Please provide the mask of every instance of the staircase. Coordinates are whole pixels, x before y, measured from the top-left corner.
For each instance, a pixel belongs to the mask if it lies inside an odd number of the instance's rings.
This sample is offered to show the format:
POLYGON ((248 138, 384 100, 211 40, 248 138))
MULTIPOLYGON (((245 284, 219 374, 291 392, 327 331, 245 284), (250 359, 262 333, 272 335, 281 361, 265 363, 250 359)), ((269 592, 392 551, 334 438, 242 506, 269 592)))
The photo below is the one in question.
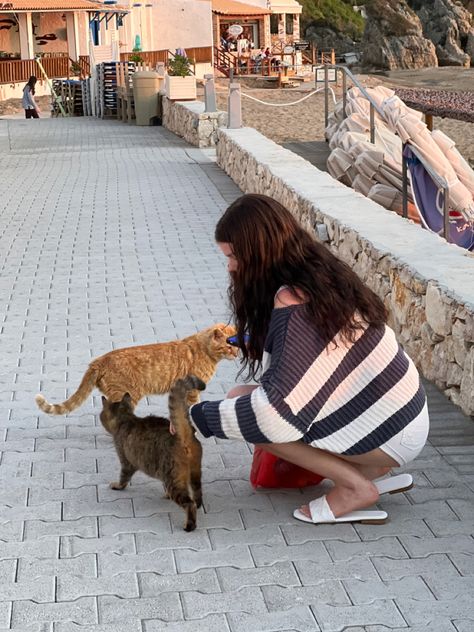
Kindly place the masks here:
POLYGON ((237 61, 234 56, 230 55, 225 51, 217 47, 214 47, 214 60, 213 64, 214 68, 222 73, 226 77, 230 77, 230 70, 233 68, 234 74, 238 74, 238 68, 237 61))

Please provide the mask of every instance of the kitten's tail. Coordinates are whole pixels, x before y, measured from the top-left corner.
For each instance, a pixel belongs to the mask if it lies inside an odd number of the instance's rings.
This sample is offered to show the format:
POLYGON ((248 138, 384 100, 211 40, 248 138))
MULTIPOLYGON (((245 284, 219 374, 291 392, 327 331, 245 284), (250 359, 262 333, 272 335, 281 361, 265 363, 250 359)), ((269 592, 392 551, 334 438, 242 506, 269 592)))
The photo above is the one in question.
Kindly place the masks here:
POLYGON ((39 408, 46 413, 53 415, 59 415, 66 414, 73 411, 81 405, 96 386, 98 377, 98 369, 90 366, 84 375, 78 388, 74 394, 65 401, 59 404, 51 404, 40 394, 36 395, 35 400, 39 408))
POLYGON ((188 393, 193 390, 204 390, 206 386, 202 380, 193 375, 189 375, 184 378, 176 381, 170 390, 168 403, 169 407, 170 421, 175 427, 177 435, 180 439, 185 447, 188 447, 194 439, 194 431, 189 418, 189 405, 187 399, 188 393))

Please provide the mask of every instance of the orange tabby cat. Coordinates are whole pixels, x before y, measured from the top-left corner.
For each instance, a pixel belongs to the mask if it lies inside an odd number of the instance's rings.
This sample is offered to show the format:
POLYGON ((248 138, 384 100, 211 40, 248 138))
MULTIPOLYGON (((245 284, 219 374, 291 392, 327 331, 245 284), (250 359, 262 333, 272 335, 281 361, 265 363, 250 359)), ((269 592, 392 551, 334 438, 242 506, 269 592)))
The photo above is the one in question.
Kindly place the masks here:
MULTIPOLYGON (((65 401, 59 404, 50 404, 40 393, 35 399, 40 409, 49 414, 58 415, 70 413, 81 405, 96 386, 112 402, 120 401, 125 393, 129 393, 133 408, 143 396, 155 394, 166 394, 177 380, 189 374, 195 375, 207 384, 214 374, 218 362, 223 358, 234 359, 239 350, 226 342, 227 337, 234 335, 236 331, 232 325, 217 324, 181 340, 124 348, 111 351, 97 358, 91 362, 76 392, 65 401)), ((188 405, 199 402, 199 391, 193 390, 188 393, 188 405)))

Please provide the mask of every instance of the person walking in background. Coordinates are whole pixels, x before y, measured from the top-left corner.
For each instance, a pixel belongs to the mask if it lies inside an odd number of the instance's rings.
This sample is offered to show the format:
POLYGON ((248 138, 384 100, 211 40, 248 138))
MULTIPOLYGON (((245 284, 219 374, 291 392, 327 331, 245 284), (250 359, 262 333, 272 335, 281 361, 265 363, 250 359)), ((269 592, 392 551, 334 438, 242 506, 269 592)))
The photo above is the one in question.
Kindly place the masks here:
POLYGON ((393 330, 386 325, 387 313, 382 301, 354 272, 304 229, 287 209, 268 196, 249 194, 238 198, 218 221, 215 231, 216 242, 228 261, 230 277, 229 297, 238 333, 237 337, 249 379, 259 379, 259 385, 236 386, 223 401, 204 401, 189 408, 192 421, 203 435, 246 440, 285 460, 330 479, 335 484, 328 493, 294 511, 295 518, 310 523, 364 522, 381 523, 388 517, 385 511, 361 511, 374 504, 382 493, 397 493, 410 488, 414 482, 410 474, 386 477, 392 468, 406 465, 420 453, 427 439, 429 422, 425 393, 416 367, 397 342, 393 330))
POLYGON ((35 118, 39 118, 40 110, 34 99, 36 82, 37 82, 37 76, 30 76, 28 81, 23 90, 22 105, 25 111, 25 115, 26 119, 35 118))

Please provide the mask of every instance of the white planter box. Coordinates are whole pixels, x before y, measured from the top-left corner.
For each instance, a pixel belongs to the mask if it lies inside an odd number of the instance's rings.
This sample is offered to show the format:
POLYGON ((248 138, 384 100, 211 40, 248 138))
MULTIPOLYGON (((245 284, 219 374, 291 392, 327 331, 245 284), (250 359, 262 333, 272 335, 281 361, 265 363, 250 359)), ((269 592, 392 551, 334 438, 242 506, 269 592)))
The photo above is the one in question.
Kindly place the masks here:
POLYGON ((166 75, 165 80, 165 92, 167 97, 171 100, 196 100, 196 78, 192 76, 183 77, 166 75))

